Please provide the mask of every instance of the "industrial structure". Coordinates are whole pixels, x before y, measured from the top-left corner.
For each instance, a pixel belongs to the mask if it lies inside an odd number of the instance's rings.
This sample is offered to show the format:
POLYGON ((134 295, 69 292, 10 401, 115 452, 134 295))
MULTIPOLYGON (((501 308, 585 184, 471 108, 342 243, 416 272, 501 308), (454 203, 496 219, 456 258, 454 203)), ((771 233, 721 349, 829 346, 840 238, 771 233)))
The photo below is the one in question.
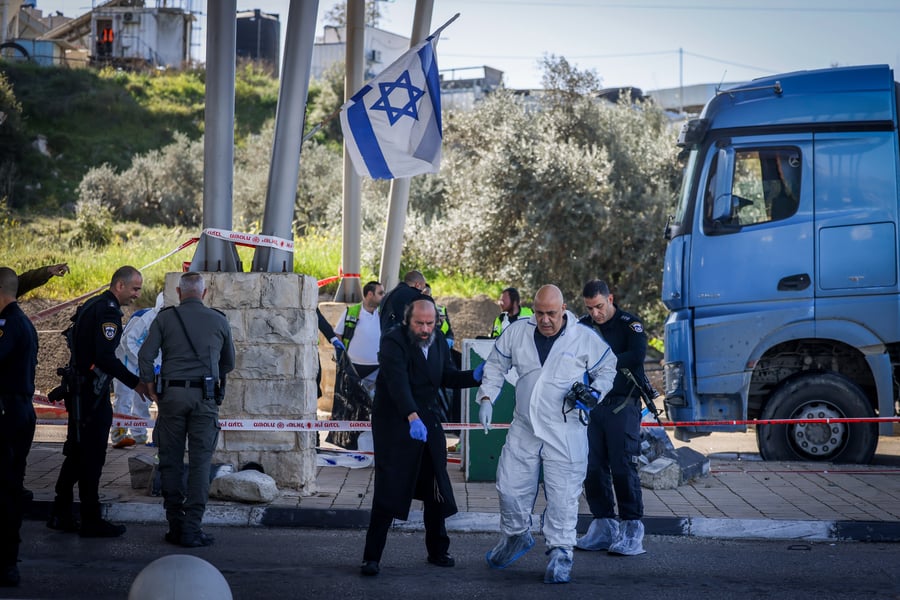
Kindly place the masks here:
POLYGON ((23 58, 32 60, 40 64, 75 67, 93 65, 107 65, 124 68, 156 67, 161 68, 181 68, 190 62, 196 18, 192 0, 161 0, 151 3, 140 0, 108 0, 94 5, 90 11, 74 18, 68 18, 59 14, 46 16, 32 4, 19 0, 0 0, 0 43, 3 47, 3 58, 23 58))

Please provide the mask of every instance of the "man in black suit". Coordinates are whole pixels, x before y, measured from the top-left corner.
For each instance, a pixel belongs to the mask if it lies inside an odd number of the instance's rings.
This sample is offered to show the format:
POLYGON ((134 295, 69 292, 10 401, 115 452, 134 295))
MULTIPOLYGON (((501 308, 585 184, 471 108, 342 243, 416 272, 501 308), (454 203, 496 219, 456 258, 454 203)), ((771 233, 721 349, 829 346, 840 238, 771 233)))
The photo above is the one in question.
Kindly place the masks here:
POLYGON ((382 337, 393 327, 400 324, 407 306, 412 302, 422 297, 422 292, 427 284, 424 276, 420 271, 412 270, 406 273, 403 281, 399 282, 395 287, 382 298, 379 308, 382 337))
POLYGON ((363 575, 377 575, 388 532, 394 518, 406 521, 413 498, 423 500, 426 550, 428 563, 451 568, 456 562, 448 552, 450 542, 445 526, 445 519, 458 512, 446 466, 447 452, 445 435, 440 420, 440 387, 463 388, 476 386, 480 380, 480 371, 459 371, 452 363, 449 349, 438 326, 438 314, 432 299, 424 297, 411 302, 406 308, 402 325, 382 334, 379 351, 379 373, 377 378, 372 423, 375 457, 375 488, 361 571, 363 575))

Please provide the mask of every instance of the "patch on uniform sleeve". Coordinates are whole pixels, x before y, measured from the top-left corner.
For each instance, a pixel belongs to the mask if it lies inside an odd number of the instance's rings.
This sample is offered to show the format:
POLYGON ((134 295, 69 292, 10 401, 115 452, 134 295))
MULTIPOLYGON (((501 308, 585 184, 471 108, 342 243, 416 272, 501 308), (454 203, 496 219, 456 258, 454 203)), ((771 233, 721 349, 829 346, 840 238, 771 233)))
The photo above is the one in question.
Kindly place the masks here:
POLYGON ((104 337, 109 341, 113 340, 117 332, 118 327, 115 323, 111 322, 106 322, 101 325, 101 329, 104 337))
POLYGON ((643 328, 641 323, 636 321, 630 323, 630 328, 636 333, 643 333, 643 328))

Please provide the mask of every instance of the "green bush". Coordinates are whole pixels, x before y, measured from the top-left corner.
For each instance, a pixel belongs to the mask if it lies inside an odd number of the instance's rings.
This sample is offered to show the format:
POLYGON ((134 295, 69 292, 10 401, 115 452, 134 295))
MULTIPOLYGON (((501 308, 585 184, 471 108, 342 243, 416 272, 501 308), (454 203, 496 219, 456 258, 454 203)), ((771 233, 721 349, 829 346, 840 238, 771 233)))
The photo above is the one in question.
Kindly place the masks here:
POLYGON ((104 248, 113 240, 112 215, 110 209, 98 200, 86 200, 77 202, 76 211, 76 233, 73 239, 73 243, 78 246, 88 246, 94 248, 104 248))

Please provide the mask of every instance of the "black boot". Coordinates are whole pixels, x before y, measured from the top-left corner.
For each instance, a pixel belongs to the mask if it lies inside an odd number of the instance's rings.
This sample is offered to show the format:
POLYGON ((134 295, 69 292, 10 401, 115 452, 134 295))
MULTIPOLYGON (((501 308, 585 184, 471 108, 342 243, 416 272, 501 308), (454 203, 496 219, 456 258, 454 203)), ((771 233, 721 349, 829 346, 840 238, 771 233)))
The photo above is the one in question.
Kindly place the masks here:
POLYGON ((125 533, 126 529, 125 525, 115 524, 101 518, 98 520, 85 521, 81 526, 79 533, 81 537, 90 538, 108 538, 119 537, 125 533))
POLYGON ((80 521, 73 514, 71 505, 64 507, 56 502, 54 502, 50 515, 47 522, 47 527, 59 531, 71 533, 77 532, 80 527, 80 521))
POLYGON ((16 564, 6 565, 0 567, 0 587, 15 587, 19 585, 20 581, 20 574, 16 564))

